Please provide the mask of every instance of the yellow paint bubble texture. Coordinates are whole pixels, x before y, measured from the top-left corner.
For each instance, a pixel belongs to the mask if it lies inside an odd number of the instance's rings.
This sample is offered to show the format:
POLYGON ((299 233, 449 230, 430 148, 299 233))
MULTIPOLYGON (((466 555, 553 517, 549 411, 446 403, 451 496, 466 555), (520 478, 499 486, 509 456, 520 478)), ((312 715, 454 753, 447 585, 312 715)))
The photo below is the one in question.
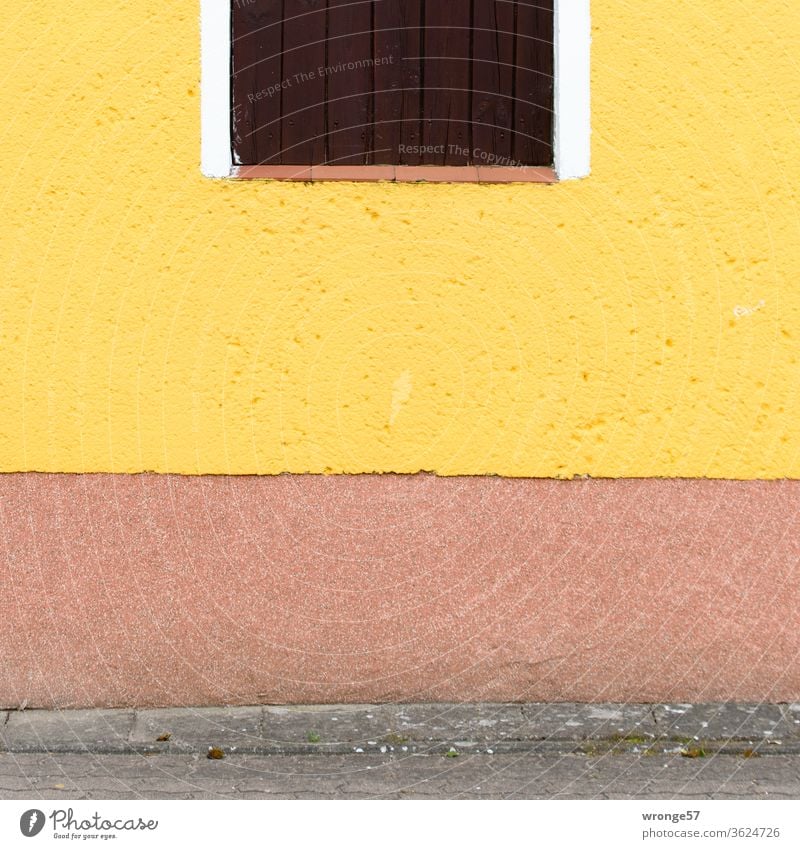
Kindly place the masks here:
POLYGON ((204 179, 199 172, 199 43, 197 5, 138 0, 112 5, 76 0, 68 4, 7 4, 0 29, 3 168, 0 198, 0 471, 230 473, 430 471, 448 475, 797 477, 800 473, 800 215, 796 194, 800 179, 800 16, 789 2, 593 2, 593 174, 587 180, 550 186, 233 183, 204 179))

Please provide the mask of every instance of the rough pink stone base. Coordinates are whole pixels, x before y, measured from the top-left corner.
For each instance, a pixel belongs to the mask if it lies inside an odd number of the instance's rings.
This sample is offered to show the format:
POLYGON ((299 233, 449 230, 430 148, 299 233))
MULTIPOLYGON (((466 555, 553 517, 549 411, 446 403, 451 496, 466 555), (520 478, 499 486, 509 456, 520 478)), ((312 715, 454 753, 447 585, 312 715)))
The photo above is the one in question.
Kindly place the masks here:
POLYGON ((628 480, 549 481, 417 476, 311 477, 200 477, 0 474, 0 705, 50 707, 419 700, 634 701, 797 700, 800 696, 800 482, 759 482, 628 480))

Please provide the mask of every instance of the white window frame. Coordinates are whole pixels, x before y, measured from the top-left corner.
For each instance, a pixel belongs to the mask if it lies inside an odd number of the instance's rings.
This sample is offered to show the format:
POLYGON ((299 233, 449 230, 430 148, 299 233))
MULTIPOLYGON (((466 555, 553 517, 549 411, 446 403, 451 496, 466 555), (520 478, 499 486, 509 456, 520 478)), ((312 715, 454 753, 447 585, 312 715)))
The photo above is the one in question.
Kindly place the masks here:
MULTIPOLYGON (((590 103, 590 0, 555 0, 555 70, 554 91, 555 113, 554 142, 554 166, 559 181, 581 178, 590 175, 591 126, 590 103)), ((226 178, 234 175, 231 150, 230 121, 231 99, 231 0, 201 0, 201 171, 208 178, 226 178)))

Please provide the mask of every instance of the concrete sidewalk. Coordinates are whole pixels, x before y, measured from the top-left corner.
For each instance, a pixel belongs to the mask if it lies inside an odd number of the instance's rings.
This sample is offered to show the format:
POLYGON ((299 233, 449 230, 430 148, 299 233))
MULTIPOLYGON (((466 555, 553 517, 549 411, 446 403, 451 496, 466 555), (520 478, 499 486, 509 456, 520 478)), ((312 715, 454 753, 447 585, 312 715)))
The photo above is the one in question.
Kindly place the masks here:
POLYGON ((800 705, 429 705, 358 705, 144 710, 12 711, 0 717, 0 798, 94 799, 99 798, 795 798, 800 798, 800 705))

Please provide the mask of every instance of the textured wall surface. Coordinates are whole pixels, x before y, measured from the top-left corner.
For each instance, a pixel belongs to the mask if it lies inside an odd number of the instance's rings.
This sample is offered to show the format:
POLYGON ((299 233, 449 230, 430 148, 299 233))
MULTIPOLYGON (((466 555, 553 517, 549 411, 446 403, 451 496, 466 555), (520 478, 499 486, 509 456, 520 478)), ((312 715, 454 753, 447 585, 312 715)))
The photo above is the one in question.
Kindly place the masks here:
POLYGON ((205 180, 199 173, 198 9, 195 3, 142 0, 112 5, 76 0, 64 5, 23 3, 4 6, 0 31, 0 116, 4 163, 0 185, 0 470, 230 472, 434 470, 443 474, 778 477, 800 475, 800 220, 797 210, 800 16, 785 0, 623 3, 594 0, 593 177, 579 183, 545 186, 235 184, 205 180))
POLYGON ((420 476, 282 476, 0 475, 0 707, 48 707, 412 701, 610 701, 615 702, 800 701, 800 481, 568 481, 420 476))

